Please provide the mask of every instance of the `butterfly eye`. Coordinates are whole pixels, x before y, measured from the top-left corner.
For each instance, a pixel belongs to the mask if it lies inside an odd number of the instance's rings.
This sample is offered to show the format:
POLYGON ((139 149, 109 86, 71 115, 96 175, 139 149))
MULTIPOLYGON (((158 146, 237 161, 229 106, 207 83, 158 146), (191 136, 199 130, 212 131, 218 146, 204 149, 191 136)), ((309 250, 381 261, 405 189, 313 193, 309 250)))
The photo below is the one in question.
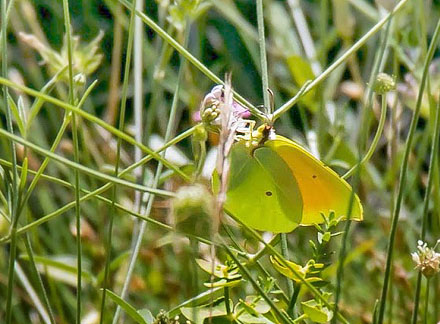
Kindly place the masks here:
POLYGON ((316 175, 312 175, 312 178, 315 179, 318 177, 316 175))
POLYGON ((270 191, 266 191, 265 195, 266 193, 266 196, 270 196, 269 197, 273 195, 274 194, 270 191))

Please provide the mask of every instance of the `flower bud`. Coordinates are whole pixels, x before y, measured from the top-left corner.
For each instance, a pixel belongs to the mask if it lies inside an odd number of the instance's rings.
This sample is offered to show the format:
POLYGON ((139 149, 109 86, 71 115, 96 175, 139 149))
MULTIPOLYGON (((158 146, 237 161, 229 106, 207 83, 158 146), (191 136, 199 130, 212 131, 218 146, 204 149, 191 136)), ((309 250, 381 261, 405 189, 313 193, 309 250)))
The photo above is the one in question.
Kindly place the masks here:
POLYGON ((214 207, 214 198, 210 191, 204 186, 200 184, 195 184, 188 186, 184 186, 178 189, 175 197, 172 202, 172 208, 175 219, 175 225, 177 230, 182 232, 204 237, 209 237, 214 207))
POLYGON ((86 82, 86 75, 83 73, 79 73, 74 76, 73 80, 76 85, 82 87, 86 82))
POLYGON ((384 94, 388 92, 396 89, 396 78, 395 76, 391 76, 385 73, 379 73, 377 76, 375 81, 373 85, 373 91, 374 91, 379 94, 384 94))
POLYGON ((416 264, 416 269, 418 269, 425 277, 429 278, 440 272, 440 253, 435 252, 435 247, 430 249, 424 241, 419 240, 418 242, 417 251, 411 254, 413 260, 416 264))
POLYGON ((207 139, 208 138, 208 134, 204 125, 203 124, 199 124, 195 126, 195 129, 193 135, 193 140, 197 142, 205 142, 207 139))

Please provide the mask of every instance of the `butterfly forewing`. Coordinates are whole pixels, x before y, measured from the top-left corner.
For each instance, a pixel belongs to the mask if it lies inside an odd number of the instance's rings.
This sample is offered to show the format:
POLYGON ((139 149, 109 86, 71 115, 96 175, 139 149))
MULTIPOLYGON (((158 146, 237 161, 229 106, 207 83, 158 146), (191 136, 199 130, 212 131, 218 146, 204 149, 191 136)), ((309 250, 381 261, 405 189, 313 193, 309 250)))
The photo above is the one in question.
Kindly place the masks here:
POLYGON ((242 143, 236 143, 231 151, 230 160, 230 174, 225 209, 233 216, 245 224, 257 230, 277 232, 290 232, 300 223, 302 212, 302 198, 295 178, 289 167, 277 153, 268 147, 257 148, 253 151, 242 143))

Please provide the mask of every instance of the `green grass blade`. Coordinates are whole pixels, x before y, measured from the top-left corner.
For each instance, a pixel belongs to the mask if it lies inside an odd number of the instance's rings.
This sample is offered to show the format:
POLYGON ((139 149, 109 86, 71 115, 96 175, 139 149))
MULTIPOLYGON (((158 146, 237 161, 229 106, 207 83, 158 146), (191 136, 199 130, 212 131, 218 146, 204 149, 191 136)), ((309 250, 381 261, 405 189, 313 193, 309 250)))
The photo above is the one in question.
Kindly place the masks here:
MULTIPOLYGON (((128 32, 127 49, 122 88, 122 94, 118 130, 124 130, 127 99, 127 95, 131 64, 134 30, 134 22, 135 14, 134 10, 136 7, 136 0, 133 0, 128 32)), ((105 247, 106 253, 106 257, 104 275, 103 290, 100 311, 100 324, 104 324, 105 305, 106 293, 109 286, 109 276, 112 245, 112 239, 114 219, 115 209, 115 205, 117 197, 117 186, 113 186, 112 199, 112 204, 109 213, 107 235, 105 247)), ((120 158, 122 141, 118 137, 117 145, 115 169, 114 170, 114 177, 118 177, 119 171, 120 158)))
POLYGON ((438 22, 425 59, 421 81, 415 110, 411 122, 409 131, 406 142, 404 156, 402 162, 399 180, 399 184, 396 201, 393 210, 391 228, 388 241, 387 255, 385 273, 381 296, 378 315, 378 324, 382 324, 384 320, 388 289, 391 273, 394 245, 398 222, 406 184, 409 156, 411 151, 418 120, 419 118, 423 95, 429 70, 429 66, 437 47, 437 42, 440 35, 440 19, 438 22))
POLYGON ((138 313, 136 309, 110 290, 107 290, 108 296, 124 310, 136 323, 141 324, 148 324, 142 316, 138 313))
MULTIPOLYGON (((224 85, 223 81, 213 73, 187 50, 165 31, 150 18, 142 12, 136 10, 136 14, 141 18, 143 22, 151 28, 162 38, 179 52, 181 55, 215 83, 224 85)), ((255 107, 249 102, 237 93, 234 94, 237 100, 247 108, 257 117, 262 120, 266 120, 266 116, 263 114, 255 107)), ((132 9, 130 3, 126 0, 117 0, 122 4, 128 9, 132 9)))
POLYGON ((114 184, 118 184, 126 187, 144 192, 148 192, 156 194, 161 196, 168 197, 172 197, 175 195, 171 192, 167 191, 158 189, 154 189, 141 185, 130 182, 122 179, 111 176, 87 167, 81 164, 72 161, 49 151, 38 146, 17 136, 10 133, 0 128, 0 135, 5 137, 32 149, 34 151, 73 169, 105 181, 110 182, 114 184))
POLYGON ((190 180, 189 176, 185 174, 171 163, 146 146, 138 142, 133 138, 125 133, 110 125, 101 119, 74 106, 40 92, 15 83, 5 78, 0 77, 0 84, 8 86, 24 92, 32 96, 40 98, 61 108, 72 112, 100 126, 109 132, 129 143, 140 148, 144 153, 152 155, 152 157, 162 163, 167 167, 171 169, 184 179, 188 181, 190 180))
MULTIPOLYGON (((434 180, 435 169, 436 163, 438 160, 439 145, 440 129, 440 100, 436 110, 434 131, 432 135, 433 139, 432 141, 431 152, 428 175, 428 183, 426 187, 423 205, 422 222, 422 226, 420 235, 420 239, 425 242, 428 222, 429 206, 430 198, 434 180)), ((417 324, 419 304, 421 291, 422 275, 421 271, 419 271, 417 277, 416 289, 414 296, 414 306, 412 315, 412 319, 411 324, 417 324)))
POLYGON ((293 97, 275 111, 273 115, 273 120, 277 119, 284 113, 293 107, 302 97, 308 93, 313 89, 324 81, 331 73, 348 59, 352 55, 358 50, 387 23, 387 21, 405 5, 408 0, 402 0, 395 6, 394 10, 382 19, 374 26, 362 37, 354 44, 340 57, 333 63, 321 74, 309 83, 304 84, 303 88, 293 97))

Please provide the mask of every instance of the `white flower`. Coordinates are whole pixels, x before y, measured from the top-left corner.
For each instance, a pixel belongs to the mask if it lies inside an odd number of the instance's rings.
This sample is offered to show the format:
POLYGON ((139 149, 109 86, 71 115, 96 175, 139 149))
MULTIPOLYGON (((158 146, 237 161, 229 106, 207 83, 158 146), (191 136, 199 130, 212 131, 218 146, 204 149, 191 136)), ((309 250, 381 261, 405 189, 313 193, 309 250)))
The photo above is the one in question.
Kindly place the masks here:
POLYGON ((431 277, 440 272, 440 253, 437 253, 435 250, 437 246, 440 242, 440 238, 436 244, 433 248, 428 247, 427 244, 420 240, 418 242, 417 251, 412 253, 411 254, 413 260, 416 264, 416 269, 422 272, 425 277, 431 277))

